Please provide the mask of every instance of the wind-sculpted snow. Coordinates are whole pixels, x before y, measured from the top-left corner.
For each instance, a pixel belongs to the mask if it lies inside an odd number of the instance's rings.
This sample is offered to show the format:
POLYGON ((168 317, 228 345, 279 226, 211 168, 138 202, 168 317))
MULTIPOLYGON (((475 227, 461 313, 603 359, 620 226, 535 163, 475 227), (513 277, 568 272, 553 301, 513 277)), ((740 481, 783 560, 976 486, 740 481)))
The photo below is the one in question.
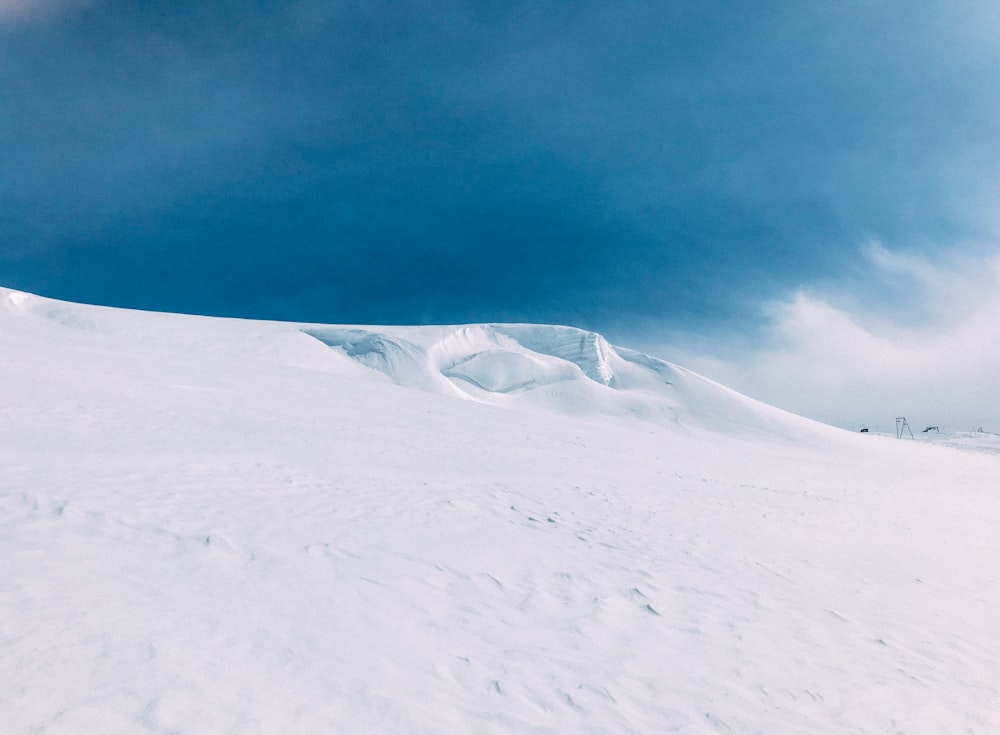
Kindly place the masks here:
POLYGON ((523 347, 529 350, 573 363, 590 379, 607 386, 613 386, 615 381, 615 372, 611 362, 617 356, 614 350, 601 335, 595 333, 568 327, 541 325, 508 324, 491 326, 499 333, 510 337, 523 347))
POLYGON ((447 328, 393 328, 391 334, 354 328, 309 328, 304 331, 330 346, 342 349, 344 353, 381 372, 403 385, 434 385, 434 379, 417 373, 437 372, 468 380, 491 392, 507 392, 583 377, 606 386, 614 385, 615 376, 611 361, 618 356, 604 338, 597 334, 574 328, 543 325, 484 324, 447 328), (467 365, 473 372, 466 372, 461 365, 467 365))
POLYGON ((451 327, 398 327, 377 329, 324 327, 307 328, 303 331, 368 367, 384 374, 398 384, 483 402, 532 410, 549 410, 572 415, 595 415, 644 419, 683 428, 705 428, 733 433, 760 432, 789 435, 801 432, 824 431, 821 427, 754 401, 667 362, 630 350, 613 347, 599 334, 565 326, 514 324, 486 324, 451 327))
POLYGON ((996 612, 1000 607, 1000 458, 995 435, 921 435, 913 442, 825 429, 759 404, 662 360, 608 345, 598 335, 564 327, 497 325, 404 328, 307 325, 143 313, 71 304, 0 290, 0 733, 15 735, 454 733, 987 733, 1000 732, 1000 645, 996 612))
POLYGON ((435 381, 435 377, 426 364, 426 355, 416 346, 404 340, 394 339, 382 333, 352 328, 322 328, 320 329, 303 329, 305 333, 315 337, 328 346, 342 350, 344 354, 354 359, 363 365, 386 375, 402 385, 432 389, 441 385, 440 381, 435 381))

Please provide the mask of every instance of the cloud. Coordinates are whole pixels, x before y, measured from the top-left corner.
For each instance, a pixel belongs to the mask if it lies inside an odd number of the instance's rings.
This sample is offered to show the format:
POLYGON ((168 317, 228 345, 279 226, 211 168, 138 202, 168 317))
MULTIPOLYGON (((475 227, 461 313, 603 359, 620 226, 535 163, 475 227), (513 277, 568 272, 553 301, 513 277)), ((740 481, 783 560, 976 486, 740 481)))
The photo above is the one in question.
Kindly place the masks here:
MULTIPOLYGON (((0 138, 5 142, 0 184, 0 268, 8 285, 57 297, 136 307, 272 318, 376 322, 510 320, 560 322, 622 333, 644 319, 671 320, 671 328, 754 328, 755 304, 802 284, 849 274, 857 254, 853 245, 874 231, 890 242, 981 240, 1000 223, 992 214, 1000 149, 1000 55, 984 18, 949 9, 909 8, 897 14, 881 3, 725 5, 701 2, 606 4, 404 2, 96 3, 81 13, 82 0, 0 0, 0 24, 11 43, 0 44, 0 138), (17 18, 60 22, 12 23, 17 18)), ((936 317, 924 306, 917 320, 936 317)))
POLYGON ((868 276, 848 282, 802 290, 766 305, 767 325, 762 344, 752 345, 733 340, 715 345, 714 353, 703 342, 681 358, 688 366, 761 400, 813 418, 852 429, 864 424, 891 430, 896 416, 907 416, 914 426, 934 424, 960 431, 985 424, 1000 432, 1000 339, 1000 251, 984 254, 974 249, 963 254, 953 250, 937 258, 893 251, 876 242, 863 249, 868 276))
POLYGON ((87 0, 0 0, 0 24, 5 23, 41 20, 66 12, 76 11, 86 7, 91 3, 87 0))

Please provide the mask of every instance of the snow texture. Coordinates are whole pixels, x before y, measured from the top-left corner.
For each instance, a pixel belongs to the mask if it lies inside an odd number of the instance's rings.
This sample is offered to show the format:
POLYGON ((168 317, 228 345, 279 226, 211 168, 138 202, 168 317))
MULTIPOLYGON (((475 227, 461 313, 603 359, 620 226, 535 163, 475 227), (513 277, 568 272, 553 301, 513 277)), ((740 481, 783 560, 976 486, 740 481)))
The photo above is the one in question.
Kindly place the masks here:
POLYGON ((599 335, 565 327, 497 324, 448 327, 343 327, 203 318, 82 306, 0 289, 0 722, 4 733, 1000 733, 1000 533, 1000 442, 988 434, 921 436, 914 441, 843 432, 764 406, 674 365, 610 345, 599 335))

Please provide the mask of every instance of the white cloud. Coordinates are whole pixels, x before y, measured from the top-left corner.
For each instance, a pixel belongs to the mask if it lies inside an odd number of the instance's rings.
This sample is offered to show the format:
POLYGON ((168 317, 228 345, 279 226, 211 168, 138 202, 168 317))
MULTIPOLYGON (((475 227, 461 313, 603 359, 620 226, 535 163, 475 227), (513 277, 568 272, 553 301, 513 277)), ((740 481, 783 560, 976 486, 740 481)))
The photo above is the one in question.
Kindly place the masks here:
POLYGON ((675 360, 763 401, 840 426, 855 427, 865 424, 892 432, 896 416, 906 416, 915 428, 936 424, 960 431, 983 425, 1000 432, 1000 253, 984 256, 951 256, 947 264, 923 256, 893 252, 874 242, 866 251, 867 277, 826 291, 802 290, 785 300, 770 304, 766 312, 769 321, 764 344, 729 343, 676 356, 675 360))

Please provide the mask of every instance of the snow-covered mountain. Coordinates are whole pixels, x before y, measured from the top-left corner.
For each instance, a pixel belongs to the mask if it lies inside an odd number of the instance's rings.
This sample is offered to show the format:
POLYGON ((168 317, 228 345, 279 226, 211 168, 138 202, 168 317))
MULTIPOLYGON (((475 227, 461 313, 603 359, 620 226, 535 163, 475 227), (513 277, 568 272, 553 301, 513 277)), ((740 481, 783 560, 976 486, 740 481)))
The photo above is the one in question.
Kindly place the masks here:
POLYGON ((137 312, 78 305, 0 289, 0 682, 0 723, 11 733, 730 732, 1000 732, 1000 638, 995 629, 1000 593, 1000 455, 841 432, 763 405, 667 362, 613 346, 596 334, 566 327, 498 324, 445 327, 366 327, 290 324, 137 312))

